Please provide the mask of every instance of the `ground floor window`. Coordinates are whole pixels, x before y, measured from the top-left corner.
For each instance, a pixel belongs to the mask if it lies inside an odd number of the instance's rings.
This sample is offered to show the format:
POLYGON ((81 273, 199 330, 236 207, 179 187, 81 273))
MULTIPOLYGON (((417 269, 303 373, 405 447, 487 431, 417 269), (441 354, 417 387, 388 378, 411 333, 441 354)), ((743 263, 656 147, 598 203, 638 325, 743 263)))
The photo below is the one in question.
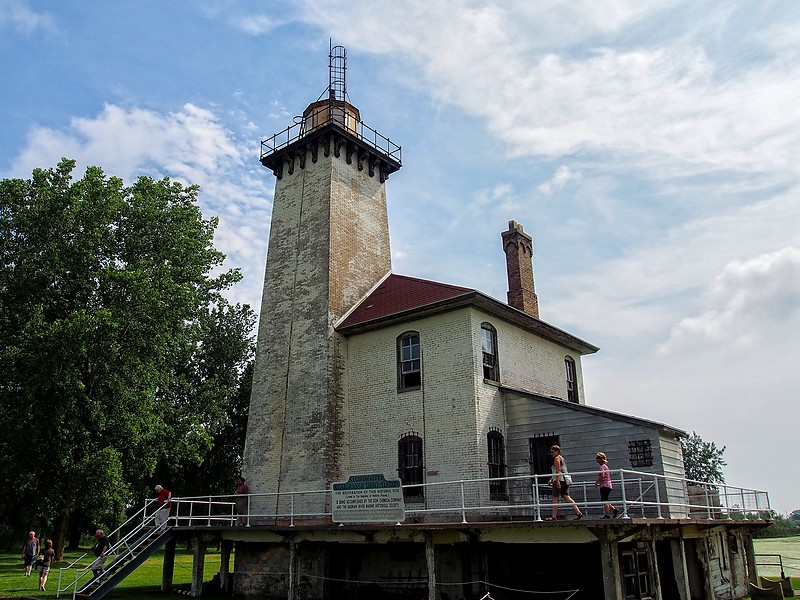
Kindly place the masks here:
MULTIPOLYGON (((490 478, 501 478, 506 477, 506 471, 504 439, 502 433, 498 430, 493 428, 487 435, 488 457, 488 470, 490 478)), ((507 500, 506 480, 493 480, 489 482, 490 500, 507 500)))
POLYGON ((408 499, 415 498, 421 499, 424 495, 423 480, 423 440, 414 432, 409 432, 400 439, 398 443, 398 473, 404 487, 403 489, 404 498, 408 499), (414 487, 405 487, 406 486, 416 486, 414 487))
POLYGON ((552 492, 548 482, 553 461, 550 451, 551 445, 560 445, 560 440, 559 436, 552 433, 541 433, 529 439, 529 457, 530 473, 534 475, 542 475, 536 480, 538 492, 540 496, 550 497, 552 492))
POLYGON ((652 593, 648 555, 645 549, 634 549, 622 552, 622 564, 624 591, 624 598, 627 600, 648 600, 652 598, 652 593))

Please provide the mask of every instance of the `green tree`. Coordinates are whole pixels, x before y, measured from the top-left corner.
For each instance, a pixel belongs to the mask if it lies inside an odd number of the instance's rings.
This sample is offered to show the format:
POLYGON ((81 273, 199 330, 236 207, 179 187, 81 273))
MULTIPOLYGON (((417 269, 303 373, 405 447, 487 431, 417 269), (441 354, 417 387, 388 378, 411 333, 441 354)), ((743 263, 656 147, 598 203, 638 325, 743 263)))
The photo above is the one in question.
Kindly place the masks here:
POLYGON ((723 458, 726 447, 718 448, 714 442, 705 442, 694 430, 688 438, 681 439, 681 444, 686 478, 707 483, 724 483, 723 467, 727 465, 723 458))
POLYGON ((178 443, 168 458, 157 466, 156 475, 173 493, 181 496, 215 494, 230 494, 241 467, 241 459, 246 429, 252 373, 252 360, 253 346, 248 336, 255 323, 255 316, 249 308, 236 306, 226 311, 213 310, 202 320, 203 340, 186 358, 165 395, 177 409, 171 416, 172 426, 187 433, 178 443))
POLYGON ((754 531, 753 538, 770 538, 793 537, 800 534, 800 526, 796 521, 774 512, 773 512, 765 518, 772 520, 772 524, 765 528, 754 531))
POLYGON ((213 439, 213 443, 203 457, 202 463, 190 460, 165 462, 158 465, 156 475, 160 481, 168 482, 171 490, 177 491, 180 496, 207 495, 230 495, 234 489, 237 476, 241 473, 242 459, 247 423, 253 367, 252 359, 242 373, 236 390, 225 407, 225 414, 206 429, 213 439))
POLYGON ((70 524, 112 527, 120 520, 125 506, 151 486, 148 481, 159 463, 175 460, 199 464, 211 445, 213 427, 225 416, 225 405, 236 390, 252 346, 247 327, 254 319, 248 306, 230 306, 220 293, 241 279, 239 271, 220 269, 225 256, 212 246, 217 219, 204 220, 196 203, 198 187, 141 177, 127 188, 119 178, 105 176, 99 167, 89 167, 81 179, 73 182, 74 161, 63 159, 55 168, 34 170, 31 180, 9 179, 0 181, 0 396, 3 408, 0 412, 0 484, 6 491, 0 505, 10 528, 18 534, 35 527, 51 536, 60 555, 70 524), (202 371, 203 358, 218 341, 231 354, 242 353, 238 361, 226 355, 228 369, 202 371), (227 334, 224 341, 216 340, 214 332, 227 334))

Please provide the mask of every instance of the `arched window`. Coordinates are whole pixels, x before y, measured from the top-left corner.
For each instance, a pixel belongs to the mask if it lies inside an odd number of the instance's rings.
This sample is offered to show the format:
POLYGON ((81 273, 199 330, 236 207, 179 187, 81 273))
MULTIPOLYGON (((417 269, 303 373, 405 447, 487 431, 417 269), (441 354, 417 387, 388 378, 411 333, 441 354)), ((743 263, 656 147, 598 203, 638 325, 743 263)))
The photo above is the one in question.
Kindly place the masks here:
MULTIPOLYGON (((492 429, 487 435, 488 459, 488 468, 489 478, 501 478, 506 476, 505 451, 503 434, 498 430, 492 429)), ((507 500, 507 495, 506 480, 497 480, 489 481, 490 500, 507 500)))
POLYGON ((419 332, 410 331, 405 333, 398 337, 397 342, 398 378, 398 390, 402 391, 404 390, 419 389, 421 385, 421 354, 419 332))
POLYGON ((414 432, 409 432, 400 439, 398 443, 398 472, 400 480, 404 486, 420 486, 418 487, 403 487, 403 493, 405 498, 420 498, 424 497, 423 479, 423 440, 414 432))
POLYGON ((497 341, 496 330, 490 323, 482 323, 481 328, 482 358, 483 371, 484 379, 499 382, 499 374, 497 352, 497 341))
POLYGON ((574 403, 579 403, 576 369, 575 361, 571 357, 567 356, 565 359, 567 393, 567 400, 574 403))

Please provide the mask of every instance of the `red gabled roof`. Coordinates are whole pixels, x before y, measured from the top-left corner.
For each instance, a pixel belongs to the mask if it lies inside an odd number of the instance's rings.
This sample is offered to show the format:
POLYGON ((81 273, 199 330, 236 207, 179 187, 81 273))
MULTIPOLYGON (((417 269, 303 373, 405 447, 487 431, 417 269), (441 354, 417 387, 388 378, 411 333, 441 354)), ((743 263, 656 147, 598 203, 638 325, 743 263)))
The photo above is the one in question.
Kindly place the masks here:
POLYGON ((344 320, 336 326, 336 330, 346 335, 380 328, 390 322, 402 322, 409 318, 418 318, 464 307, 471 306, 495 316, 544 338, 573 349, 583 354, 595 353, 598 348, 526 313, 472 289, 404 276, 391 274, 362 300, 344 320))
POLYGON ((431 304, 476 292, 472 289, 399 275, 391 274, 361 302, 345 320, 338 325, 337 329, 351 326, 415 309, 431 304))

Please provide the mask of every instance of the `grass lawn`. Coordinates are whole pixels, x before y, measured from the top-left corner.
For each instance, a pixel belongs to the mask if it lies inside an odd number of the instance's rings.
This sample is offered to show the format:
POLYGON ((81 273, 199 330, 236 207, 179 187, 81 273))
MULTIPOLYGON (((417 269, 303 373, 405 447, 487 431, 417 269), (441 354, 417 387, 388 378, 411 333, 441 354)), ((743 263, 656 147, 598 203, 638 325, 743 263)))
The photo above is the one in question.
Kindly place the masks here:
MULTIPOLYGON (((56 598, 58 579, 58 568, 51 568, 46 587, 46 592, 38 591, 38 571, 32 571, 31 577, 25 577, 22 559, 18 553, 0 553, 0 598, 56 598)), ((156 553, 131 574, 105 597, 114 600, 133 600, 141 597, 147 600, 175 600, 175 593, 164 593, 160 591, 163 560, 163 550, 156 553)), ((176 551, 173 585, 179 589, 187 589, 191 582, 192 552, 179 547, 176 551)), ((205 556, 204 580, 209 581, 219 572, 220 558, 219 553, 211 550, 205 556)), ((63 567, 82 555, 83 551, 65 553, 65 562, 57 563, 56 567, 63 567)), ((61 598, 72 599, 72 593, 62 592, 61 598)), ((66 582, 66 578, 62 583, 62 589, 66 582)), ((212 597, 204 593, 204 597, 212 597)))
MULTIPOLYGON (((758 539, 754 540, 754 550, 756 554, 780 554, 782 559, 784 574, 793 578, 793 589, 800 589, 800 537, 789 537, 787 538, 780 538, 758 539)), ((760 564, 770 559, 757 557, 757 571, 760 576, 775 577, 780 575, 779 567, 775 565, 768 566, 760 564)))

